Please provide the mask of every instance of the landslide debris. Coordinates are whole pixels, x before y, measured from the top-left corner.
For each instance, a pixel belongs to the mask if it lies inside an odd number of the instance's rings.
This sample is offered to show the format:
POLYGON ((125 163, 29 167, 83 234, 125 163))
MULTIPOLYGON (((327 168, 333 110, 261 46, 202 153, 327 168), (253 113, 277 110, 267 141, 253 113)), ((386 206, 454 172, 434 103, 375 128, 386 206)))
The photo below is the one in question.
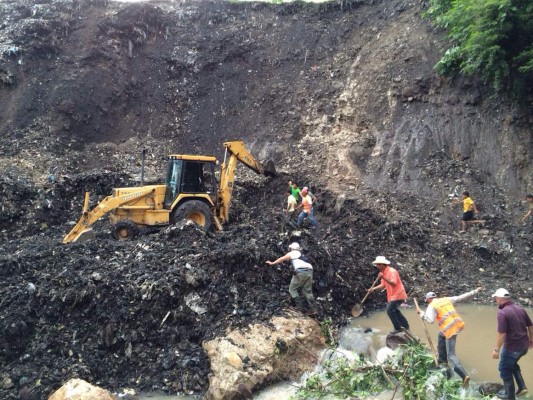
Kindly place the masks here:
MULTIPOLYGON (((111 239, 109 223, 103 221, 96 223, 96 240, 68 245, 59 245, 67 226, 52 226, 36 235, 4 240, 0 245, 0 272, 2 277, 0 311, 2 374, 6 378, 0 392, 2 398, 16 398, 21 389, 29 388, 39 397, 48 394, 70 378, 77 377, 114 391, 125 389, 200 393, 206 390, 210 367, 201 343, 224 335, 228 330, 271 319, 274 315, 286 315, 290 300, 287 289, 292 274, 287 266, 270 267, 264 263, 286 253, 289 242, 298 241, 315 260, 315 293, 321 311, 319 318, 332 317, 337 325, 346 320, 351 306, 359 302, 376 274, 370 263, 377 254, 384 254, 396 263, 412 296, 421 296, 430 288, 438 287, 441 292, 453 293, 478 285, 505 286, 516 267, 514 291, 527 294, 529 271, 516 264, 524 254, 524 246, 531 246, 531 237, 516 235, 513 244, 506 242, 503 234, 472 229, 467 237, 444 233, 439 227, 420 223, 431 218, 431 212, 420 211, 415 222, 400 210, 413 199, 390 199, 387 213, 377 213, 353 200, 345 200, 341 206, 328 192, 322 193, 318 210, 319 230, 292 231, 285 226, 280 206, 284 201, 287 175, 272 179, 260 178, 238 182, 232 209, 233 220, 223 232, 207 233, 187 223, 148 232, 132 242, 118 242, 111 239)), ((369 298, 368 308, 380 307, 384 301, 382 294, 369 298)), ((368 193, 369 198, 379 198, 378 193, 368 193)))
MULTIPOLYGON (((444 107, 431 117, 461 118, 482 100, 476 97, 465 106, 451 87, 432 76, 430 59, 415 90, 394 94, 415 79, 417 65, 426 58, 413 50, 404 36, 394 49, 411 68, 407 77, 398 79, 385 50, 375 64, 354 36, 368 43, 395 36, 380 33, 400 28, 406 20, 420 27, 419 9, 408 2, 357 2, 324 6, 206 3, 119 5, 105 1, 3 1, 0 31, 0 101, 7 106, 0 110, 0 209, 0 398, 15 399, 22 395, 42 399, 74 377, 119 393, 123 390, 205 393, 211 368, 201 344, 241 327, 287 314, 289 266, 268 267, 265 262, 286 253, 288 244, 297 240, 315 261, 314 291, 320 308, 319 320, 330 316, 336 326, 344 323, 352 306, 360 301, 377 273, 369 263, 378 255, 385 255, 396 264, 412 297, 432 290, 453 294, 478 286, 511 288, 524 302, 531 300, 533 238, 531 228, 514 225, 524 206, 513 196, 464 149, 429 151, 410 165, 402 164, 403 139, 392 145, 377 134, 384 103, 405 105, 389 120, 413 118, 412 109, 427 115, 426 107, 444 107), (227 139, 244 139, 260 157, 275 156, 280 176, 271 180, 238 172, 230 222, 222 233, 205 233, 186 223, 147 232, 133 242, 112 241, 108 222, 98 221, 94 241, 64 246, 59 243, 80 214, 84 190, 92 193, 92 207, 115 187, 137 185, 140 178, 140 149, 147 148, 146 183, 162 182, 163 157, 169 152, 221 155, 221 143, 227 139), (292 231, 283 223, 286 185, 289 178, 317 193, 319 230, 292 231), (461 210, 451 208, 449 198, 468 188, 487 222, 463 236, 456 234, 461 210), (381 70, 376 79, 371 69, 362 84, 378 87, 392 79, 395 86, 389 98, 386 90, 355 91, 361 81, 352 74, 373 67, 381 70), (381 99, 360 105, 375 111, 358 114, 352 101, 374 94, 381 99), (363 174, 374 167, 374 181, 363 174)), ((418 120, 384 132, 430 132, 433 125, 418 120)), ((527 149, 522 148, 506 172, 527 169, 527 149)), ((500 112, 494 117, 511 127, 528 123, 519 113, 509 119, 500 112)), ((383 306, 385 296, 376 294, 366 302, 368 310, 383 306)))

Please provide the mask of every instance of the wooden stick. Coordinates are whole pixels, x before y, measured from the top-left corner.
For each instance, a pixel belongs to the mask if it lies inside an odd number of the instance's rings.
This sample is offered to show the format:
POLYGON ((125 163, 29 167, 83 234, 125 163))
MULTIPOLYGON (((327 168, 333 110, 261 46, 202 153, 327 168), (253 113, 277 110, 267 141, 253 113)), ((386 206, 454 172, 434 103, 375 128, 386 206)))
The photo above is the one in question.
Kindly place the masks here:
MULTIPOLYGON (((371 292, 367 291, 366 295, 365 295, 360 304, 363 305, 366 300, 368 296, 370 293, 371 292)), ((376 284, 379 278, 379 275, 378 275, 372 284, 371 288, 369 290, 373 288, 376 284)))
MULTIPOLYGON (((429 332, 426 326, 425 321, 422 317, 421 319, 427 339, 428 339, 429 345, 431 349, 435 364, 435 365, 438 369, 438 360, 436 352, 432 341, 429 332)), ((420 314, 421 311, 418 305, 416 298, 413 298, 416 308, 417 313, 420 314)))

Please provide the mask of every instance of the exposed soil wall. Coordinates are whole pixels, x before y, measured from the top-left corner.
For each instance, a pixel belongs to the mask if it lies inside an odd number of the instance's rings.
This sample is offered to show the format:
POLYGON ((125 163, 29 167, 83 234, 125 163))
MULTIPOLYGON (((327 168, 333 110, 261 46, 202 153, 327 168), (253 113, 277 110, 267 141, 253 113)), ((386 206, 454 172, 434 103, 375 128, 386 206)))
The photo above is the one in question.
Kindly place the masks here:
MULTIPOLYGON (((531 226, 521 227, 515 222, 526 210, 521 202, 527 190, 532 191, 532 114, 486 92, 478 82, 440 78, 432 69, 443 46, 442 37, 422 17, 424 2, 390 1, 359 1, 317 5, 210 2, 154 2, 128 5, 99 1, 1 2, 0 49, 0 167, 0 237, 0 398, 18 398, 20 393, 42 399, 70 378, 79 378, 117 392, 128 386, 138 390, 206 392, 211 367, 201 344, 230 330, 286 314, 290 273, 288 266, 268 267, 265 262, 285 253, 289 242, 298 241, 315 259, 315 293, 321 310, 319 320, 331 315, 336 325, 344 322, 352 305, 360 301, 377 273, 370 264, 376 255, 385 255, 396 263, 412 297, 432 290, 453 295, 477 286, 508 287, 525 303, 531 299, 533 240, 531 226), (98 221, 96 241, 64 246, 59 243, 81 211, 83 191, 91 190, 94 204, 114 187, 139 184, 140 149, 147 148, 146 181, 161 181, 167 152, 222 155, 222 141, 242 138, 259 159, 273 158, 282 175, 272 180, 239 171, 231 212, 232 220, 223 233, 205 233, 185 224, 146 234, 127 244, 110 239, 108 222, 98 221), (319 231, 290 231, 282 221, 287 180, 311 186, 319 196, 319 231), (469 189, 487 222, 462 236, 457 234, 460 209, 451 207, 449 197, 469 189)), ((370 297, 368 308, 383 306, 382 294, 370 297)))

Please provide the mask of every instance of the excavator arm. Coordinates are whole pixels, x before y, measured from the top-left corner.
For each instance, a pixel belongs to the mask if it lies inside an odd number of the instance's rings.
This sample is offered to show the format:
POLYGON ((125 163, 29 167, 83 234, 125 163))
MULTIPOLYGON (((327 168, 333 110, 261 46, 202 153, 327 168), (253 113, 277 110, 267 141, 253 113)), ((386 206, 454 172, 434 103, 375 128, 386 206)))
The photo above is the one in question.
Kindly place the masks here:
POLYGON ((255 159, 246 148, 243 141, 230 141, 223 144, 225 148, 224 162, 221 167, 221 171, 219 187, 217 198, 217 217, 223 223, 228 222, 229 218, 229 212, 234 184, 236 165, 240 162, 257 173, 268 176, 276 176, 276 170, 273 162, 269 160, 263 164, 255 159))
POLYGON ((89 196, 89 192, 85 192, 85 200, 81 218, 71 231, 67 234, 63 240, 63 244, 75 242, 81 238, 82 239, 94 236, 91 227, 96 221, 111 211, 132 201, 151 195, 155 190, 153 187, 148 189, 140 189, 139 191, 118 196, 108 196, 90 211, 88 211, 89 196))

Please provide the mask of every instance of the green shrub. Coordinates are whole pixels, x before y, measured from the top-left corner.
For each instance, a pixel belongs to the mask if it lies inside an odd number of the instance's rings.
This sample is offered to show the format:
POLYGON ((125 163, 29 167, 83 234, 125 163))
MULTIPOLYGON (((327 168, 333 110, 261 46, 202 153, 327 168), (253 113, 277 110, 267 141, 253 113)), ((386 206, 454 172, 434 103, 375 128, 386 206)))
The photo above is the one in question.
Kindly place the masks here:
POLYGON ((427 14, 436 25, 447 30, 451 45, 436 66, 439 73, 446 74, 457 72, 467 75, 478 75, 485 82, 493 87, 496 91, 509 90, 522 95, 531 90, 533 83, 533 2, 528 0, 431 0, 427 14))
POLYGON ((292 399, 320 399, 330 395, 340 399, 351 397, 367 398, 386 389, 402 389, 404 400, 422 400, 430 398, 446 400, 471 399, 461 389, 462 382, 457 379, 446 379, 444 371, 435 368, 433 357, 427 351, 420 343, 413 343, 402 347, 397 355, 382 365, 371 363, 362 356, 353 360, 349 360, 340 356, 333 360, 324 363, 322 372, 311 375, 292 399), (433 394, 428 396, 429 391, 433 394))

